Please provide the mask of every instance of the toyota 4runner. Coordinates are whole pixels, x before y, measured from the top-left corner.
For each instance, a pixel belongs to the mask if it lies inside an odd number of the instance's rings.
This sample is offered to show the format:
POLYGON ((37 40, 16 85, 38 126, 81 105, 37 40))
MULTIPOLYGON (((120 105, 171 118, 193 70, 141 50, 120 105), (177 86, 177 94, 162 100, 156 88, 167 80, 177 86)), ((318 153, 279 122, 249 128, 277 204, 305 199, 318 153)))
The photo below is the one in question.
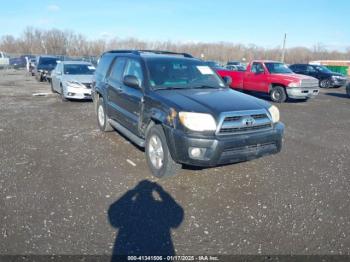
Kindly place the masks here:
POLYGON ((92 87, 92 96, 94 101, 98 126, 103 131, 117 130, 138 146, 144 148, 147 162, 153 175, 158 177, 169 176, 176 173, 181 164, 196 166, 207 167, 244 161, 270 154, 278 153, 281 149, 284 126, 279 120, 279 111, 277 107, 264 101, 228 88, 230 81, 229 77, 222 78, 202 61, 194 58, 190 55, 163 51, 136 50, 117 50, 104 53, 100 58, 95 74, 95 82, 92 87))

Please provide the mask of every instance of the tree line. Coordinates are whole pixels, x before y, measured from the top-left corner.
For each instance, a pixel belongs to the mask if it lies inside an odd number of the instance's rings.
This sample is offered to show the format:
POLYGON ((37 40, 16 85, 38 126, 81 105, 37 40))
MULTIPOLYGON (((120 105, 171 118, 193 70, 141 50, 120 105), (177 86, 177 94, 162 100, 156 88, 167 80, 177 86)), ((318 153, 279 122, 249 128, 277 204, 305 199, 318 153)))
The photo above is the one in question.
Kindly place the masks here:
MULTIPOLYGON (((187 42, 163 41, 145 41, 135 38, 128 38, 124 39, 116 37, 109 39, 99 39, 91 40, 81 34, 66 30, 65 31, 57 29, 45 30, 31 27, 27 27, 19 37, 15 37, 11 35, 5 35, 0 38, 0 50, 12 54, 46 54, 70 56, 100 56, 104 51, 114 49, 146 49, 169 50, 177 52, 184 52, 189 53, 196 57, 202 58, 208 60, 214 60, 224 62, 231 60, 240 60, 244 59, 248 61, 255 59, 263 59, 280 60, 282 55, 282 49, 278 46, 274 48, 265 48, 252 44, 248 45, 225 42, 208 43, 200 42, 191 43, 187 42)), ((350 46, 345 52, 327 50, 322 44, 316 44, 312 48, 300 47, 286 48, 285 61, 287 63, 308 62, 314 60, 332 59, 343 60, 350 60, 350 46)))

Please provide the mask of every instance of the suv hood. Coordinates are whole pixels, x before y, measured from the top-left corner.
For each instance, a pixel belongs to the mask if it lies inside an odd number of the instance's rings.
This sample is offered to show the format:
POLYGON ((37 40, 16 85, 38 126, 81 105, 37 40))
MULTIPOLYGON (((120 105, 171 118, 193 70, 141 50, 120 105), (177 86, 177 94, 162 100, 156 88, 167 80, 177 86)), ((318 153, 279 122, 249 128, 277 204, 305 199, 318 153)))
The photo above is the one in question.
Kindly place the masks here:
POLYGON ((179 110, 191 112, 209 113, 217 117, 223 112, 250 110, 266 109, 271 105, 264 101, 254 97, 232 90, 228 88, 222 89, 194 89, 172 90, 160 90, 155 92, 169 103, 177 106, 179 110))

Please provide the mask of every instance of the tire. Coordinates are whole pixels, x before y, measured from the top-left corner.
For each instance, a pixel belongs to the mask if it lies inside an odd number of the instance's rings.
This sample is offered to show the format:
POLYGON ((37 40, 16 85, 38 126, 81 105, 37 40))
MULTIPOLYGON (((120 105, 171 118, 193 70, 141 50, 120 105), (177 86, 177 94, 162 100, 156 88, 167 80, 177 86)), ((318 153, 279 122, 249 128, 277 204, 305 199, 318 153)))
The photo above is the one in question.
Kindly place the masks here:
POLYGON ((331 86, 330 81, 329 79, 323 79, 325 80, 321 80, 319 83, 320 88, 329 88, 331 86))
POLYGON ((350 82, 346 87, 346 92, 348 97, 350 98, 350 82))
POLYGON ((54 91, 52 80, 50 84, 51 90, 52 93, 56 93, 55 89, 54 91))
POLYGON ((97 122, 99 127, 101 131, 105 132, 109 132, 114 130, 112 126, 110 125, 108 121, 108 117, 106 113, 104 100, 101 96, 99 99, 98 97, 96 112, 97 118, 97 122))
POLYGON ((153 125, 149 130, 146 135, 146 141, 145 150, 146 160, 149 167, 151 171, 154 176, 160 178, 165 177, 169 177, 175 175, 178 170, 179 170, 181 165, 175 162, 171 156, 163 129, 160 125, 153 125))
POLYGON ((276 86, 272 88, 270 92, 270 97, 273 102, 282 103, 286 101, 287 99, 287 95, 284 87, 280 86, 276 86))
POLYGON ((61 87, 60 91, 61 93, 60 94, 62 102, 67 102, 68 101, 66 97, 64 95, 63 88, 62 84, 61 87))

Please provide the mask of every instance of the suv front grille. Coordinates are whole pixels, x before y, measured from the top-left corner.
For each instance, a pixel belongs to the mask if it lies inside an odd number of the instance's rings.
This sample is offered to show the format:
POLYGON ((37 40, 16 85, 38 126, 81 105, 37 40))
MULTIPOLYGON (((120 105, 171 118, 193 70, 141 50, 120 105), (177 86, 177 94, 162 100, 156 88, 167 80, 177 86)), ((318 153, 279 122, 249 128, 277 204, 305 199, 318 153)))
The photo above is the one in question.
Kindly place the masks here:
POLYGON ((228 113, 224 113, 223 119, 217 133, 219 135, 224 135, 237 134, 251 132, 255 132, 265 130, 272 128, 272 122, 267 114, 264 110, 255 110, 253 111, 244 111, 236 112, 228 113))

